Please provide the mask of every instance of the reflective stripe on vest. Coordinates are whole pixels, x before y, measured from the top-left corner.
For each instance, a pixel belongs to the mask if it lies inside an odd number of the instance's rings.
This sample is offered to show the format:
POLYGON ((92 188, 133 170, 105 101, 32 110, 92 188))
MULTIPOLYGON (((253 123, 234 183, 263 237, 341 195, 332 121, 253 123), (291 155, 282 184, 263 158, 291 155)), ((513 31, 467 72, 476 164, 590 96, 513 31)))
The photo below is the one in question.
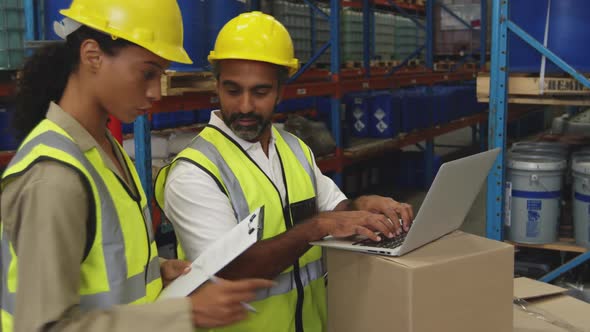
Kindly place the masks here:
MULTIPOLYGON (((211 143, 198 135, 188 147, 201 152, 219 168, 220 174, 223 182, 229 193, 232 206, 237 220, 239 221, 247 217, 250 213, 246 197, 237 178, 221 155, 216 147, 211 143)), ((276 129, 299 161, 312 181, 314 190, 317 194, 317 187, 315 173, 312 166, 307 159, 297 138, 290 134, 284 131, 276 129)))
POLYGON ((189 147, 202 153, 218 167, 223 182, 230 196, 230 201, 234 210, 234 213, 238 221, 242 220, 250 214, 248 204, 245 195, 239 182, 232 170, 229 167, 215 146, 201 137, 197 136, 189 146, 189 147))
MULTIPOLYGON (((284 197, 272 180, 239 144, 219 128, 209 124, 177 157, 174 161, 160 172, 156 180, 156 196, 162 206, 165 202, 164 191, 167 176, 178 160, 189 161, 214 179, 220 189, 228 198, 238 221, 244 218, 255 209, 264 205, 264 218, 261 239, 268 239, 288 231, 294 223, 310 216, 316 211, 316 182, 312 151, 300 140, 291 134, 272 127, 277 155, 281 163, 282 175, 286 196, 284 197)), ((326 310, 321 251, 320 247, 312 247, 295 262, 275 279, 277 284, 269 290, 260 291, 252 305, 260 310, 260 314, 252 316, 247 320, 216 331, 293 331, 304 325, 307 331, 320 331, 325 325, 326 310)))
MULTIPOLYGON (((95 294, 87 294, 81 295, 81 309, 86 310, 111 307, 114 305, 131 303, 145 297, 147 284, 160 278, 158 257, 153 257, 144 271, 128 278, 127 266, 124 237, 120 229, 120 222, 115 205, 104 181, 76 144, 68 138, 54 131, 46 131, 31 139, 20 149, 7 168, 7 170, 22 161, 37 146, 42 145, 62 151, 74 158, 84 167, 96 187, 100 203, 101 228, 102 236, 102 245, 108 281, 109 291, 95 294)), ((2 308, 10 313, 14 313, 13 292, 5 297, 4 293, 8 293, 7 281, 9 276, 4 274, 11 262, 12 258, 8 246, 9 242, 5 234, 2 234, 2 256, 3 274, 3 301, 2 308)), ((154 241, 150 216, 148 208, 144 205, 142 212, 150 244, 154 241)), ((53 158, 57 161, 61 160, 53 158)))
MULTIPOLYGON (((256 301, 262 300, 274 296, 284 294, 296 289, 297 287, 295 282, 294 271, 292 270, 278 276, 274 281, 276 285, 269 289, 258 290, 256 294, 256 301)), ((299 272, 303 288, 305 287, 317 279, 322 278, 325 272, 322 260, 321 259, 307 264, 300 268, 299 272)))
POLYGON ((1 303, 1 309, 13 315, 15 306, 15 293, 9 291, 7 281, 8 283, 8 272, 12 258, 10 245, 9 240, 6 234, 3 230, 3 226, 0 226, 0 229, 2 229, 1 234, 0 247, 2 251, 0 264, 0 268, 2 280, 2 284, 0 285, 1 303))
POLYGON ((303 167, 310 178, 314 187, 314 192, 318 193, 317 192, 317 184, 315 174, 313 167, 310 163, 306 157, 301 145, 296 137, 289 133, 285 131, 281 130, 275 128, 280 135, 290 148, 303 167))

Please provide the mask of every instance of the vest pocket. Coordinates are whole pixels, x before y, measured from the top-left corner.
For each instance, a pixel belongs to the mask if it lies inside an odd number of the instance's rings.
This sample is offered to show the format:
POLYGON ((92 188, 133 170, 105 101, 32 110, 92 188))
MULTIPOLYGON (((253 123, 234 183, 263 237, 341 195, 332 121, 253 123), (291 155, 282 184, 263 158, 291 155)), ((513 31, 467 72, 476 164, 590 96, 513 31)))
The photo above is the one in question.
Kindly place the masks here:
POLYGON ((301 223, 317 214, 317 201, 316 197, 314 197, 309 199, 290 204, 289 206, 292 218, 293 218, 293 225, 301 223))

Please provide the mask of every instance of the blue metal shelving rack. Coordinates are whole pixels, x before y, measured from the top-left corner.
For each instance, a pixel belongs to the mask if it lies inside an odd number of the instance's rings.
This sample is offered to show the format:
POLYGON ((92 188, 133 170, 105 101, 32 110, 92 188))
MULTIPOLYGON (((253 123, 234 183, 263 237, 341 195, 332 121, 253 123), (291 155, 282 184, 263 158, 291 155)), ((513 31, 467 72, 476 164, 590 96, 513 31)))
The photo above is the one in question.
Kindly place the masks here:
MULTIPOLYGON (((508 33, 512 32, 586 87, 590 88, 590 81, 538 41, 510 20, 509 10, 510 6, 510 0, 492 0, 492 48, 491 53, 489 123, 488 140, 490 149, 501 147, 501 151, 488 178, 487 203, 487 237, 498 240, 503 240, 503 220, 504 190, 506 138, 508 77, 508 55, 509 51, 508 38, 508 33)), ((544 276, 540 280, 550 282, 562 274, 590 259, 590 250, 544 276)))
MULTIPOLYGON (((426 30, 426 43, 417 48, 413 54, 403 61, 401 67, 394 68, 389 74, 389 78, 411 59, 425 50, 426 66, 432 69, 434 56, 433 29, 433 8, 437 0, 427 0, 425 10, 426 25, 424 26, 396 2, 391 0, 360 0, 364 16, 363 28, 365 33, 363 62, 367 78, 371 76, 370 69, 370 61, 374 48, 372 44, 371 32, 374 31, 374 4, 386 5, 395 8, 397 12, 410 18, 421 28, 426 30)), ((303 0, 308 4, 313 15, 322 17, 329 20, 330 30, 330 37, 327 43, 317 49, 315 53, 292 79, 294 80, 310 67, 327 49, 331 48, 331 62, 330 67, 332 83, 338 85, 344 82, 341 78, 340 39, 340 16, 341 0, 329 0, 330 11, 329 15, 318 8, 315 0, 303 0)), ((147 116, 141 116, 134 122, 136 166, 148 198, 153 198, 151 160, 150 124, 147 116)), ((345 91, 338 87, 330 93, 331 105, 331 115, 330 120, 337 147, 337 154, 342 154, 342 145, 340 115, 340 102, 342 95, 345 91)), ((38 18, 39 12, 34 0, 23 0, 27 24, 26 31, 26 39, 31 41, 40 39, 38 18)), ((432 177, 432 167, 434 156, 434 139, 426 139, 425 149, 426 153, 426 171, 427 183, 432 177)), ((338 185, 342 185, 342 172, 335 172, 333 178, 338 185)), ((260 9, 260 1, 251 1, 252 10, 260 9)), ((482 20, 485 20, 486 5, 482 5, 482 20)), ((482 24, 482 36, 486 37, 485 24, 482 24)), ((483 48, 481 54, 485 54, 485 42, 481 42, 483 48)), ((458 17, 445 7, 453 16, 458 17)), ((484 58, 482 64, 486 62, 484 58)))

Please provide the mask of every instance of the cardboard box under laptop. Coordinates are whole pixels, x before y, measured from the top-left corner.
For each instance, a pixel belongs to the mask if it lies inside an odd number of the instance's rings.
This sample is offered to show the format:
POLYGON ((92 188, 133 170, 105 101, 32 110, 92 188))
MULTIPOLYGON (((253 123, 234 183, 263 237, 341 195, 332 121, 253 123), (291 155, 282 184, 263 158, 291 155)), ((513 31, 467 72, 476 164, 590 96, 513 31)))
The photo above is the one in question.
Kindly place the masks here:
POLYGON ((401 257, 389 257, 332 249, 327 251, 328 271, 328 332, 362 331, 439 332, 511 332, 513 328, 513 276, 514 250, 511 245, 457 231, 401 257))
POLYGON ((514 279, 514 297, 525 300, 525 302, 520 302, 524 307, 514 305, 514 332, 590 332, 590 304, 576 299, 570 296, 565 295, 566 290, 562 288, 552 285, 525 278, 514 279))

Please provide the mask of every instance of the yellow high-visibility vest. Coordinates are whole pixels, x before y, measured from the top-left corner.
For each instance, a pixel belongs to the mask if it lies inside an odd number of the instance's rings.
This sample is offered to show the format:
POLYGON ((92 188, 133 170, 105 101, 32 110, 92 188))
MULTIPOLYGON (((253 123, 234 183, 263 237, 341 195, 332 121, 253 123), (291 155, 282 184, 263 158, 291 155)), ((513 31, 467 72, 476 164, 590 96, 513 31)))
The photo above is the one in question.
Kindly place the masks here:
MULTIPOLYGON (((260 206, 264 206, 263 228, 259 236, 261 240, 272 238, 285 232, 292 227, 317 212, 316 199, 317 188, 311 151, 301 140, 289 133, 272 128, 276 141, 276 147, 282 166, 287 206, 284 206, 278 190, 270 179, 237 143, 215 126, 209 125, 175 159, 171 164, 161 170, 156 180, 155 196, 160 206, 164 206, 164 190, 167 176, 178 160, 185 160, 195 165, 210 175, 218 185, 218 189, 228 196, 238 221, 242 220, 260 206)), ((326 304, 323 260, 320 247, 312 247, 292 266, 284 271, 275 279, 276 285, 270 289, 258 292, 256 301, 251 304, 257 309, 258 313, 250 315, 246 321, 214 331, 296 331, 317 332, 325 330, 326 322, 326 304)))
MULTIPOLYGON (((2 190, 13 178, 25 175, 32 165, 43 160, 52 160, 63 164, 78 172, 88 185, 88 194, 91 199, 91 224, 94 228, 94 234, 83 261, 70 263, 80 265, 80 306, 83 311, 105 308, 120 304, 143 303, 154 302, 162 288, 157 250, 147 200, 133 164, 124 152, 125 165, 129 170, 138 194, 136 197, 126 189, 122 182, 104 163, 96 147, 82 153, 79 147, 64 130, 52 121, 45 119, 26 138, 2 176, 0 184, 2 190)), ((9 332, 13 330, 13 317, 15 309, 15 298, 17 290, 18 257, 8 235, 1 229, 1 258, 2 284, 1 309, 2 331, 9 332)), ((116 147, 123 151, 120 145, 116 147)))

